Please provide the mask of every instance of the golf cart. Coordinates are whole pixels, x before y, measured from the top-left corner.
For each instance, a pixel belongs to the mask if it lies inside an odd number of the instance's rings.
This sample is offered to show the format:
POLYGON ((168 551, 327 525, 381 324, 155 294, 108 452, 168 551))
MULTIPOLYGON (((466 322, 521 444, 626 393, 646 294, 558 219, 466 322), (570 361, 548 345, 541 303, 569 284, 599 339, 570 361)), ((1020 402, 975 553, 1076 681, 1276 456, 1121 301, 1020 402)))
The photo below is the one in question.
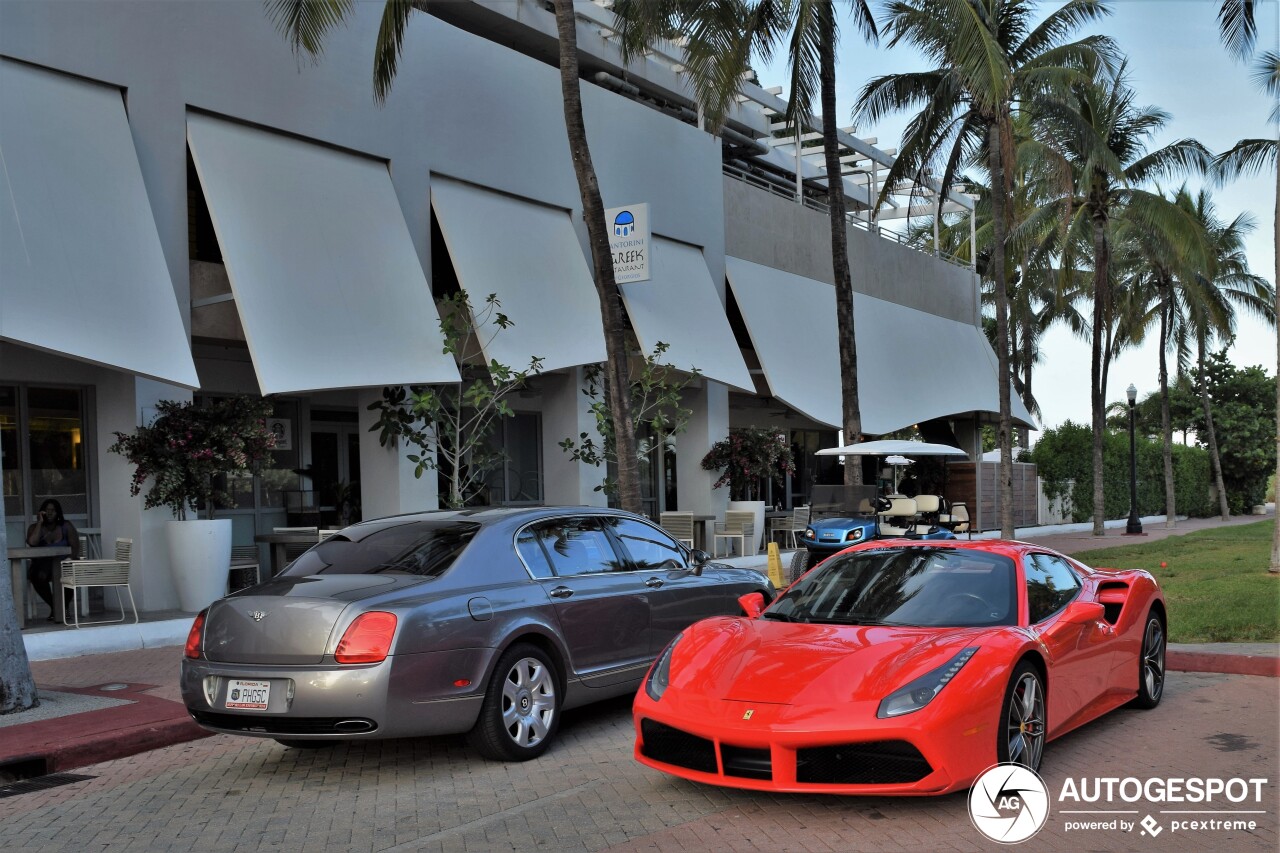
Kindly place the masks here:
MULTIPOLYGON (((788 580, 793 580, 829 556, 852 545, 873 539, 901 538, 942 540, 955 538, 954 534, 940 523, 941 502, 933 494, 912 498, 896 494, 879 496, 875 485, 857 486, 832 486, 815 486, 811 498, 810 524, 798 537, 799 547, 793 555, 788 580)), ((950 456, 965 456, 964 452, 955 447, 917 442, 887 440, 863 443, 818 451, 818 455, 862 456, 867 455, 892 457, 899 454, 950 456)))

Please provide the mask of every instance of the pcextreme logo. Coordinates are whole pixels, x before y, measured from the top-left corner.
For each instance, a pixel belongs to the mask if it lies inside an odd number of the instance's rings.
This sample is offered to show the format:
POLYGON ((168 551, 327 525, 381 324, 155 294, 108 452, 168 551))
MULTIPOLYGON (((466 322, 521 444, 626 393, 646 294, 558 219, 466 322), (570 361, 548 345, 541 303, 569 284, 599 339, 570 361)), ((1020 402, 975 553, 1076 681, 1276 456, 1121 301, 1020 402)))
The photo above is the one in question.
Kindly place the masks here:
POLYGON ((1016 844, 1031 838, 1044 826, 1050 812, 1050 800, 1046 784, 1036 772, 1018 764, 999 764, 987 770, 976 779, 969 796, 968 805, 971 821, 977 830, 990 840, 1004 844, 1016 844))

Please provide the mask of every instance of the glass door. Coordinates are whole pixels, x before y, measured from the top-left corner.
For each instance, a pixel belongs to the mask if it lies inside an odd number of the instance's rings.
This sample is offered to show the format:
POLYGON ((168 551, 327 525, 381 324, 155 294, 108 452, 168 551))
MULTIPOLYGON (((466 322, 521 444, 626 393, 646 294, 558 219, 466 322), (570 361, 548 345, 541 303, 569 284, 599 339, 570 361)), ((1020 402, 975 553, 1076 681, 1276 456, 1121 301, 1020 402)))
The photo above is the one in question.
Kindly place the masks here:
POLYGON ((355 412, 330 412, 313 410, 311 414, 310 446, 311 450, 310 475, 322 526, 329 527, 345 526, 361 519, 360 502, 359 429, 355 412))

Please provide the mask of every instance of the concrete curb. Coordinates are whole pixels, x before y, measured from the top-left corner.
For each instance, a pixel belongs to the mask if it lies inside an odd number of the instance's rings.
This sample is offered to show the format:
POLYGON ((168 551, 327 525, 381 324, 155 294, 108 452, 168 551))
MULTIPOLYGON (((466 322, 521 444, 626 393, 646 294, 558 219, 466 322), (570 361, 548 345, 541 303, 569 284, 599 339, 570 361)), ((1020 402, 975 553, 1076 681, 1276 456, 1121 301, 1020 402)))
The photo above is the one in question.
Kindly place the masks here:
POLYGON ((0 744, 0 767, 42 762, 44 773, 58 772, 131 756, 155 749, 207 737, 212 735, 195 724, 182 704, 146 694, 154 685, 130 684, 125 690, 107 692, 99 688, 50 687, 57 691, 130 700, 128 704, 24 724, 6 730, 8 735, 0 744))
POLYGON ((1169 650, 1166 655, 1166 668, 1173 671, 1200 672, 1262 676, 1275 678, 1280 677, 1280 657, 1239 654, 1218 654, 1203 652, 1189 652, 1169 650))
POLYGON ((58 631, 24 634, 23 638, 29 660, 34 662, 67 658, 86 655, 179 645, 185 644, 194 616, 190 617, 132 624, 104 625, 91 626, 80 630, 58 631))

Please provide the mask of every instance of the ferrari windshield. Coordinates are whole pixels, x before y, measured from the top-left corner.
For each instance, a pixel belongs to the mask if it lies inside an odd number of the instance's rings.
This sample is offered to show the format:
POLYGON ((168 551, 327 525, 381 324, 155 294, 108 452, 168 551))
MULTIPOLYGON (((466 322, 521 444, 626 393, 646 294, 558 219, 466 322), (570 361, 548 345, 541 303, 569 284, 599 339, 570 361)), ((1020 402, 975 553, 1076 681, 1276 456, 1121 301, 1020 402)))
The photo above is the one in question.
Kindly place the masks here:
POLYGON ((985 552, 956 549, 912 547, 875 549, 837 556, 808 574, 764 612, 763 617, 782 621, 827 624, 956 627, 1014 625, 1017 621, 1015 566, 1009 558, 985 552))

